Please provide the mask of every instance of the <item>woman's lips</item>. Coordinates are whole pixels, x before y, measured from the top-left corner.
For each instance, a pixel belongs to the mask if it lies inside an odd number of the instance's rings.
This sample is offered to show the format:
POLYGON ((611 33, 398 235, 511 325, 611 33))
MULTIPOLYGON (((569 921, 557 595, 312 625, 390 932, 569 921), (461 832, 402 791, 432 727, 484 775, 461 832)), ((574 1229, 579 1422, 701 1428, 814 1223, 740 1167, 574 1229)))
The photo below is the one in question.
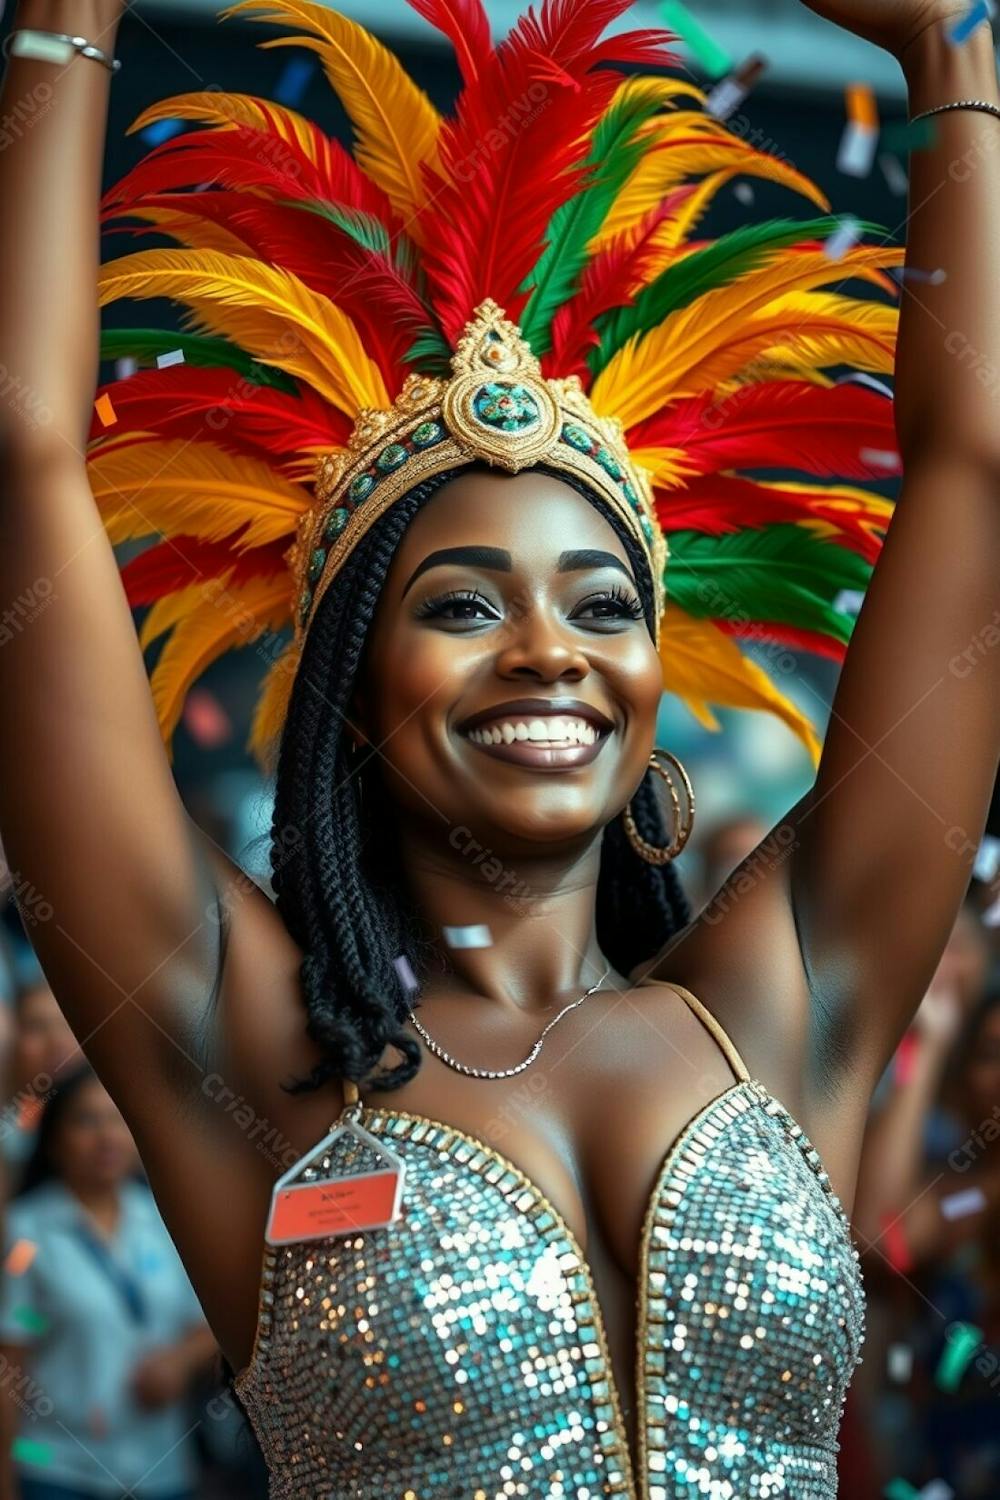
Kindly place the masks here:
POLYGON ((589 764, 596 758, 609 735, 588 727, 584 743, 574 735, 558 741, 535 738, 503 738, 497 743, 478 731, 468 732, 461 736, 476 749, 497 759, 541 770, 560 770, 589 764))

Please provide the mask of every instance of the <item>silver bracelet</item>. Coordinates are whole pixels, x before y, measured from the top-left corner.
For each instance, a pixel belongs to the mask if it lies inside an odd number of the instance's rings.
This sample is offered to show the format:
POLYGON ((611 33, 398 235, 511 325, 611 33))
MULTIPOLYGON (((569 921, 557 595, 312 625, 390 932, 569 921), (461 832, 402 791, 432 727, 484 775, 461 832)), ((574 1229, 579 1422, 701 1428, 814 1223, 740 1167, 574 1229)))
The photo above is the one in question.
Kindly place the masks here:
POLYGON ((3 56, 8 59, 11 53, 17 56, 58 63, 72 62, 73 52, 101 63, 114 74, 120 70, 122 65, 120 60, 113 58, 81 36, 23 28, 11 32, 5 40, 2 49, 3 56))
POLYGON ((927 118, 938 114, 960 109, 969 109, 989 113, 1000 117, 1000 107, 989 102, 980 100, 961 100, 934 107, 926 110, 912 117, 909 122, 910 125, 927 118))

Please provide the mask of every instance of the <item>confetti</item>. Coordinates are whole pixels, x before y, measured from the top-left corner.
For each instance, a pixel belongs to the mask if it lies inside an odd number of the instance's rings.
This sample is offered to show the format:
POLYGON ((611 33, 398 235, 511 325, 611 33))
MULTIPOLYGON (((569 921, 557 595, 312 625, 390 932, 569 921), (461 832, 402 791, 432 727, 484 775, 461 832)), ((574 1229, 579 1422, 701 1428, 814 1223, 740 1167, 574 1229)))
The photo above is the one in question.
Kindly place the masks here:
POLYGON ((22 1238, 17 1240, 8 1254, 4 1267, 8 1275, 16 1277, 25 1273, 32 1263, 37 1252, 37 1243, 22 1238))
POLYGON ((965 16, 961 18, 948 33, 948 39, 954 45, 960 45, 967 41, 975 29, 982 23, 990 19, 994 13, 995 7, 992 0, 976 0, 965 16))
POLYGON ((846 93, 846 102, 848 121, 841 141, 836 163, 838 170, 847 175, 865 177, 870 174, 875 157, 879 134, 879 122, 876 100, 871 88, 865 84, 853 84, 848 86, 846 93))
POLYGON ((67 42, 60 41, 46 33, 24 31, 14 32, 9 55, 64 64, 71 62, 77 54, 75 49, 67 42))
POLYGON ((851 216, 844 216, 839 221, 837 230, 824 242, 824 253, 828 259, 835 261, 841 260, 849 249, 860 241, 863 232, 859 221, 851 216))
POLYGON ((761 53, 754 53, 731 74, 715 85, 706 98, 705 110, 719 120, 725 120, 741 105, 767 67, 767 59, 761 53))
POLYGON ((882 143, 888 150, 911 151, 924 149, 936 143, 938 137, 934 119, 924 119, 912 124, 908 121, 897 121, 885 127, 882 133, 882 143))
POLYGON ((940 1205, 942 1215, 949 1220, 954 1220, 979 1211, 987 1206, 987 1198, 979 1186, 974 1186, 941 1198, 940 1205))
POLYGON ((841 589, 836 596, 833 602, 833 608, 840 612, 857 614, 860 610, 864 601, 864 592, 859 590, 841 589))
POLYGON ((890 153, 883 152, 877 159, 890 189, 896 196, 905 196, 909 188, 909 181, 904 168, 897 158, 890 153))
POLYGON ((157 356, 157 367, 161 369, 177 364, 185 363, 183 350, 180 349, 157 356))
POLYGON ((747 182, 739 182, 734 185, 733 192, 738 201, 747 206, 752 206, 755 201, 755 196, 753 188, 751 184, 747 182))
POLYGON ((906 281, 927 283, 933 285, 941 285, 947 278, 946 270, 939 268, 932 271, 927 271, 917 267, 907 266, 890 267, 890 274, 898 278, 901 283, 906 281))
POLYGON ((457 949, 466 948, 482 948, 492 946, 492 936, 489 928, 486 924, 453 927, 447 926, 443 927, 443 933, 445 940, 449 947, 457 949))
POLYGON ((180 133, 185 129, 185 122, 175 119, 165 119, 153 123, 141 132, 141 139, 153 146, 161 144, 167 140, 180 133))
POLYGON ((204 688, 196 688, 189 693, 183 710, 183 719, 185 726, 197 744, 206 748, 216 748, 230 741, 233 735, 233 726, 227 714, 213 694, 204 688))
POLYGON ((722 78, 733 70, 732 58, 712 38, 679 0, 664 0, 662 12, 671 30, 681 37, 689 50, 712 79, 722 78))
POLYGON ((973 1325, 965 1323, 957 1323, 950 1326, 946 1335, 948 1342, 939 1362, 935 1375, 935 1382, 939 1389, 952 1392, 956 1390, 975 1352, 982 1342, 982 1331, 973 1325))
POLYGON ((393 960, 393 964, 404 990, 411 992, 417 990, 419 986, 406 955, 401 955, 393 960))
POLYGON ((115 425, 117 418, 110 396, 104 392, 95 403, 95 410, 98 418, 104 427, 109 427, 115 425))
POLYGON ((1000 867, 1000 838, 987 834, 983 838, 977 852, 972 871, 973 877, 988 884, 992 882, 1000 867))
POLYGON ((886 384, 877 380, 865 372, 854 371, 837 380, 835 384, 852 383, 859 383, 864 384, 890 399, 893 399, 893 389, 886 384))
POLYGON ((920 1500, 954 1500, 955 1491, 944 1480, 936 1479, 929 1482, 920 1492, 920 1500))
POLYGON ((918 1492, 909 1482, 900 1477, 895 1477, 888 1482, 882 1492, 886 1500, 919 1500, 918 1492))
POLYGON ((48 1466, 52 1461, 52 1450, 48 1445, 22 1437, 15 1437, 12 1446, 12 1457, 17 1460, 41 1466, 48 1466))
POLYGON ((273 91, 273 97, 279 102, 290 107, 299 104, 315 71, 313 59, 292 59, 284 68, 273 91))
POLYGON ((129 378, 137 372, 139 368, 138 360, 133 357, 129 356, 116 360, 114 366, 116 380, 121 380, 129 378))
POLYGON ((898 452, 891 450, 883 450, 864 448, 859 451, 861 460, 872 468, 887 470, 893 472, 899 472, 901 468, 901 458, 898 452))
POLYGON ((888 1345, 887 1354, 887 1369, 890 1379, 899 1383, 906 1383, 911 1377, 913 1365, 913 1350, 909 1345, 896 1343, 888 1345))
POLYGON ((892 1269, 903 1275, 912 1268, 913 1261, 902 1226, 898 1218, 894 1219, 887 1214, 881 1216, 881 1238, 885 1240, 886 1256, 892 1269))

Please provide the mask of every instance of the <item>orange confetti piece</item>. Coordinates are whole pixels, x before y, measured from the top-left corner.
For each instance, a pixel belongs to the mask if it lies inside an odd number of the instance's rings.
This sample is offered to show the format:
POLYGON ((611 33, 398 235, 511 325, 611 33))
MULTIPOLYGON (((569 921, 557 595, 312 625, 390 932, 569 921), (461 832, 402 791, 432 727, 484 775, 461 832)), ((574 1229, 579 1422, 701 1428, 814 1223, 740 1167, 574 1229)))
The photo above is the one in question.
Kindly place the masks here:
POLYGON ((869 85, 862 83, 848 85, 846 92, 846 106, 849 119, 860 127, 876 131, 879 127, 879 118, 876 98, 869 85))
POLYGON ((98 417, 104 427, 110 427, 118 421, 110 396, 105 392, 95 403, 95 409, 98 417))
POLYGON ((26 1239, 20 1239, 15 1242, 8 1254, 5 1264, 5 1270, 11 1276, 19 1276, 24 1274, 32 1263, 37 1252, 37 1247, 36 1243, 26 1239))

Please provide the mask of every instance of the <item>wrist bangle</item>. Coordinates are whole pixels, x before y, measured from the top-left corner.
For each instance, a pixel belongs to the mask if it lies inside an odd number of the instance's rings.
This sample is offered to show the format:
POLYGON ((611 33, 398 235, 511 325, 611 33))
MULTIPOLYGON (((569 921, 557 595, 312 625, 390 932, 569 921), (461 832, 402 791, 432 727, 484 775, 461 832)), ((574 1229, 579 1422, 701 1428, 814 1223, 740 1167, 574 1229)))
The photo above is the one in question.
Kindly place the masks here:
POLYGON ((2 52, 5 59, 12 55, 59 63, 71 62, 75 53, 101 63, 114 74, 121 70, 121 61, 113 58, 82 36, 23 28, 11 32, 3 43, 2 52))
POLYGON ((979 100, 959 100, 934 107, 923 111, 912 117, 909 121, 910 125, 927 118, 935 115, 960 109, 966 109, 984 112, 1000 117, 1000 107, 987 101, 979 100))

